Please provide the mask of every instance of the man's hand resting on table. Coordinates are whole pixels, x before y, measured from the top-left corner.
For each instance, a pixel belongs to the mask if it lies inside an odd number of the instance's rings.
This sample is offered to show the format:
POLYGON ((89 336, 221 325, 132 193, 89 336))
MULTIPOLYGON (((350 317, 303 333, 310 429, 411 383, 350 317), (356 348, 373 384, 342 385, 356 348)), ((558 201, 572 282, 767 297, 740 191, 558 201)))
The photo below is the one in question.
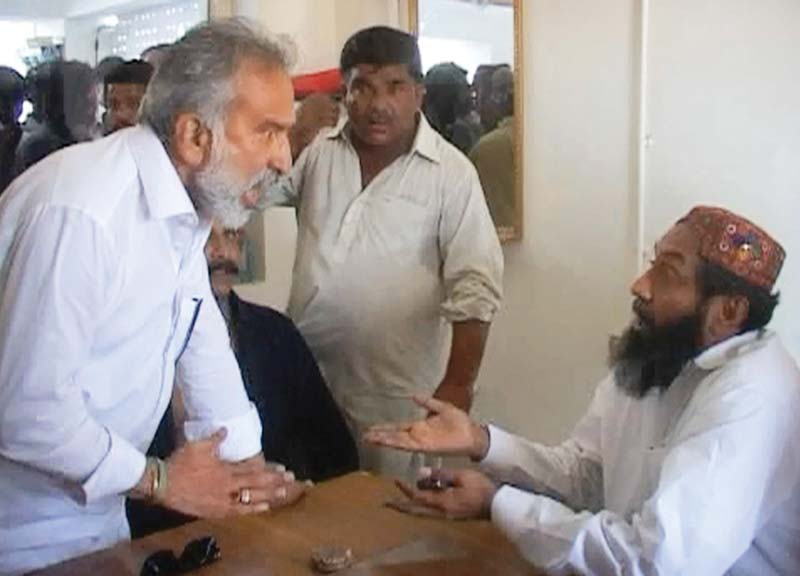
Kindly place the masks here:
MULTIPOLYGON (((447 488, 440 490, 423 490, 397 480, 397 485, 406 496, 413 501, 441 513, 449 519, 460 519, 489 518, 493 499, 498 490, 498 486, 490 479, 479 471, 466 469, 454 471, 442 469, 435 472, 438 477, 447 488)), ((431 469, 422 469, 420 474, 424 477, 432 473, 431 469)))
MULTIPOLYGON (((182 513, 203 518, 221 518, 229 516, 264 512, 293 503, 305 494, 306 484, 296 481, 293 474, 284 470, 282 466, 268 465, 260 454, 241 462, 234 463, 221 460, 218 455, 219 447, 227 434, 223 428, 207 439, 187 443, 180 448, 166 461, 167 479, 166 489, 152 500, 156 503, 182 513)), ((148 481, 146 472, 134 491, 140 493, 148 493, 142 486, 148 481)))

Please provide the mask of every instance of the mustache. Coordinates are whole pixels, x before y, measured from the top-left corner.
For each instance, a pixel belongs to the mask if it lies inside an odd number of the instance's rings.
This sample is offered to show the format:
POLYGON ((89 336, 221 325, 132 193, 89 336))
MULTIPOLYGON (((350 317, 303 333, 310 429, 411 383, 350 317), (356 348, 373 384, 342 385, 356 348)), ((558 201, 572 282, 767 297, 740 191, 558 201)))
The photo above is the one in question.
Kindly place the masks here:
POLYGON ((218 272, 229 274, 239 274, 239 269, 238 264, 229 260, 224 261, 218 261, 210 264, 209 269, 212 274, 218 272))
POLYGON ((632 310, 636 318, 642 323, 651 326, 655 324, 655 320, 653 312, 648 307, 646 303, 640 298, 636 298, 632 305, 632 310))
POLYGON ((256 202, 255 210, 262 211, 268 207, 269 201, 268 193, 271 188, 280 182, 284 178, 288 177, 271 168, 267 168, 256 176, 252 181, 248 189, 254 189, 258 191, 258 198, 256 202))
POLYGON ((266 168, 255 176, 252 181, 252 186, 251 187, 263 190, 267 187, 276 183, 280 180, 281 174, 272 168, 266 168))
POLYGON ((367 117, 368 121, 372 123, 387 123, 391 122, 393 118, 393 114, 385 111, 371 111, 367 117))
POLYGON ((695 313, 673 321, 665 326, 657 326, 649 318, 650 314, 636 305, 643 313, 637 312, 638 321, 631 324, 620 336, 612 337, 609 348, 608 364, 614 373, 617 386, 631 396, 641 398, 653 389, 665 390, 686 366, 699 352, 698 336, 701 329, 701 321, 699 315, 695 313))

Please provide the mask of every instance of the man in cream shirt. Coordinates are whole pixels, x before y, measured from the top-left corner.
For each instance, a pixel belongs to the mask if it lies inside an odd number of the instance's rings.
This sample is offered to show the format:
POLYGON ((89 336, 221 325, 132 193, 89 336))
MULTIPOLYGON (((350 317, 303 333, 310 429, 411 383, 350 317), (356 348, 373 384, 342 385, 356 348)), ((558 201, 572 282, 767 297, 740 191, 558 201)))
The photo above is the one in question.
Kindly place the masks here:
MULTIPOLYGON (((407 400, 413 393, 431 393, 468 411, 490 324, 500 304, 503 263, 502 254, 475 170, 467 158, 430 128, 420 111, 424 91, 419 53, 415 38, 401 31, 380 27, 358 31, 343 47, 340 66, 346 87, 347 119, 332 130, 323 131, 299 157, 287 185, 271 190, 272 201, 298 206, 298 241, 289 311, 310 346, 357 437, 372 423, 405 420, 420 414, 407 400), (451 326, 452 336, 448 361, 447 344, 451 326)), ((402 455, 364 445, 360 446, 361 466, 386 473, 405 474, 410 460, 402 455)))
POLYGON ((290 165, 287 133, 294 120, 291 85, 282 48, 238 23, 222 21, 195 28, 170 49, 148 89, 142 109, 142 124, 96 142, 70 147, 47 158, 17 179, 0 200, 0 574, 18 574, 109 546, 129 536, 123 505, 126 495, 146 499, 193 516, 216 517, 260 512, 295 499, 304 491, 289 474, 269 469, 260 453, 261 423, 246 395, 223 320, 211 294, 203 249, 213 218, 233 228, 243 225, 258 200, 256 189, 290 165), (189 442, 164 462, 144 457, 170 398, 174 379, 178 380, 188 416, 184 431, 189 442))

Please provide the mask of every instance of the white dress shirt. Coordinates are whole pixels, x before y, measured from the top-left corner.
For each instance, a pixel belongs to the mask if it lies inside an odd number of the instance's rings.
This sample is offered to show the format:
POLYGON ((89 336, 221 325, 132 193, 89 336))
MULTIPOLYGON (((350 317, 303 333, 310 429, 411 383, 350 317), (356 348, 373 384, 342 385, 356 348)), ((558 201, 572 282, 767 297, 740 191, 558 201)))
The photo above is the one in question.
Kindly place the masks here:
POLYGON ((640 401, 624 394, 609 377, 598 387, 592 404, 569 441, 554 449, 535 444, 492 427, 490 450, 482 465, 493 477, 509 484, 500 489, 492 504, 492 518, 531 562, 553 573, 713 576, 722 574, 759 576, 800 574, 800 371, 775 334, 751 332, 728 340, 707 350, 691 363, 662 395, 654 391, 640 401))
POLYGON ((260 422, 245 393, 225 326, 211 293, 203 248, 211 225, 198 219, 191 201, 158 138, 147 128, 135 127, 94 142, 70 147, 46 158, 17 179, 0 199, 0 574, 25 571, 108 546, 129 536, 122 495, 136 484, 144 471, 146 450, 171 397, 173 379, 179 380, 189 419, 184 428, 188 439, 202 438, 223 425, 229 432, 221 450, 223 458, 237 461, 260 452, 260 422))
MULTIPOLYGON (((347 122, 323 133, 298 157, 289 184, 270 192, 272 202, 295 204, 298 208, 298 241, 289 312, 308 342, 336 398, 358 436, 372 423, 401 420, 419 416, 409 398, 413 393, 431 393, 443 378, 448 349, 449 323, 470 320, 491 321, 501 299, 503 256, 475 169, 464 155, 438 135, 422 116, 411 151, 395 160, 363 188, 358 155, 350 142, 347 122)), ((361 445, 362 466, 382 472, 404 473, 409 460, 400 453, 361 445)))

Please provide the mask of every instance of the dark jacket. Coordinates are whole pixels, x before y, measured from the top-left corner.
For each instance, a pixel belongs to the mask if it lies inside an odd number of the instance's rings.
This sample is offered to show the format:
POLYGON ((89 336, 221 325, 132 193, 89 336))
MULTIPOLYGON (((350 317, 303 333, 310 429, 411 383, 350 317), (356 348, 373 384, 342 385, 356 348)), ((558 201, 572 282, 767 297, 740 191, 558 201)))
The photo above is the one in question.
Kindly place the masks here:
MULTIPOLYGON (((349 429, 334 400, 307 344, 291 320, 275 310, 245 302, 231 292, 229 303, 232 341, 248 395, 256 407, 262 422, 262 447, 265 460, 282 463, 300 479, 310 479, 316 482, 332 478, 359 469, 357 449, 349 429)), ((128 514, 132 536, 137 537, 178 525, 191 518, 129 499, 128 514)), ((165 459, 175 448, 175 434, 171 409, 167 408, 148 453, 165 459)))

